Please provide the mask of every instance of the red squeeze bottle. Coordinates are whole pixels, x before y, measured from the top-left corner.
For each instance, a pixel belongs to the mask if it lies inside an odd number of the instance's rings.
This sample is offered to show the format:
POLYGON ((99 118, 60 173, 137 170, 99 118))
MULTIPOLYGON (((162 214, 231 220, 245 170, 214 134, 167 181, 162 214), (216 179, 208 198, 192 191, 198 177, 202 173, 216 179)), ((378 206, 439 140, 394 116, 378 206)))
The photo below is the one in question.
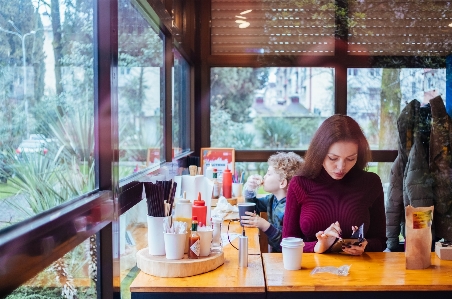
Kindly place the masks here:
POLYGON ((198 195, 198 199, 196 200, 194 200, 192 210, 192 217, 194 217, 196 216, 199 224, 201 227, 201 222, 205 227, 206 223, 207 207, 205 204, 205 200, 204 202, 201 198, 201 194, 199 191, 198 195))
POLYGON ((228 167, 229 166, 227 166, 223 173, 223 180, 222 184, 223 192, 223 196, 226 198, 231 198, 232 196, 232 174, 228 167))

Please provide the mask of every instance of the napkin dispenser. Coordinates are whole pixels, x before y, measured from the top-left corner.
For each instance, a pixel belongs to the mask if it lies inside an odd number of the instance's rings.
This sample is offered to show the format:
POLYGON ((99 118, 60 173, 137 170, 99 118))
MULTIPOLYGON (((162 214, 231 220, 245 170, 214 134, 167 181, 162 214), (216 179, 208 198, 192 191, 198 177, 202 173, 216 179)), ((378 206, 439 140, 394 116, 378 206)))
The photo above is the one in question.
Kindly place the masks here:
MULTIPOLYGON (((184 175, 180 176, 175 176, 174 179, 177 183, 176 194, 176 198, 181 198, 181 193, 186 192, 187 199, 189 199, 192 203, 198 197, 198 193, 201 192, 201 198, 205 201, 205 205, 209 207, 211 206, 213 183, 207 178, 201 175, 189 176, 191 175, 184 175)), ((206 220, 208 225, 210 225, 211 211, 210 207, 207 210, 207 216, 206 220)))
POLYGON ((436 242, 435 245, 435 252, 438 257, 443 260, 452 260, 452 242, 436 242))

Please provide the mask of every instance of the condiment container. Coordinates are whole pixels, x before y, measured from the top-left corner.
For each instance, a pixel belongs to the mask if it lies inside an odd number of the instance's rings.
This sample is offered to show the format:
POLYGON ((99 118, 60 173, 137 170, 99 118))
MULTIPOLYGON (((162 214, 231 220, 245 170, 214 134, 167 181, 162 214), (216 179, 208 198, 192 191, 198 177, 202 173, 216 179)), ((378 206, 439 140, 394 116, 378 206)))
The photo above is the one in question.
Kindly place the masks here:
POLYGON ((197 233, 197 224, 198 226, 197 216, 193 216, 192 223, 191 232, 189 240, 189 251, 188 255, 189 259, 198 259, 200 254, 201 245, 200 242, 200 237, 197 233))
MULTIPOLYGON (((184 192, 184 198, 178 200, 176 204, 175 210, 173 218, 174 221, 178 221, 185 222, 186 224, 187 231, 189 231, 191 227, 192 223, 192 204, 189 199, 186 199, 186 192, 184 192)), ((186 238, 184 253, 188 253, 188 245, 189 233, 188 235, 187 233, 186 238)))
POLYGON ((198 199, 193 202, 192 211, 192 217, 196 216, 199 224, 199 226, 205 225, 207 224, 206 220, 207 210, 207 206, 205 205, 205 201, 201 199, 201 194, 199 191, 198 195, 198 199))
POLYGON ((223 189, 223 196, 226 198, 232 198, 232 173, 229 169, 227 166, 223 173, 222 187, 223 189))

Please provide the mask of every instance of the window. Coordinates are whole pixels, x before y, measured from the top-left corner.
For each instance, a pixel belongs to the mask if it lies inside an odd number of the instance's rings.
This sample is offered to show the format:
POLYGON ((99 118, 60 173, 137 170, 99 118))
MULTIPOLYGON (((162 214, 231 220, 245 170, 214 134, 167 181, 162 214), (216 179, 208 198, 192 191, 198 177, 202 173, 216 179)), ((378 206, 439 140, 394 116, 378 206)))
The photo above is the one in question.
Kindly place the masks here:
POLYGON ((428 104, 429 99, 437 95, 441 95, 445 101, 446 87, 446 73, 445 69, 390 69, 384 68, 377 71, 380 76, 372 76, 368 69, 362 69, 362 73, 359 78, 349 76, 347 79, 347 87, 349 91, 347 102, 347 113, 358 121, 364 132, 372 149, 377 150, 397 150, 397 119, 400 113, 407 103, 415 99, 419 100, 422 105, 428 104), (435 78, 437 87, 434 89, 426 89, 429 85, 422 85, 414 84, 420 79, 427 83, 429 78, 435 78))
POLYGON ((0 26, 1 53, 0 58, 0 84, 2 107, 0 114, 0 151, 1 155, 0 168, 0 228, 16 223, 95 189, 94 130, 94 91, 93 44, 93 1, 83 1, 75 10, 63 1, 57 1, 51 7, 43 2, 20 1, 5 3, 4 21, 0 26), (52 7, 59 7, 59 11, 52 11, 52 7))
POLYGON ((211 68, 211 132, 210 139, 212 147, 233 147, 237 149, 306 149, 315 131, 323 120, 334 113, 334 93, 333 89, 334 73, 333 68, 282 68, 278 67, 258 68, 216 68, 211 68))
MULTIPOLYGON (((39 298, 96 298, 97 294, 96 284, 98 263, 97 254, 96 235, 95 234, 54 262, 48 267, 36 276, 25 283, 6 298, 28 298, 32 297, 39 298)), ((51 244, 47 244, 49 250, 51 244)), ((42 246, 46 246, 44 241, 42 246)))
POLYGON ((134 5, 128 0, 119 0, 118 21, 118 54, 119 58, 118 65, 119 70, 118 83, 118 109, 119 119, 118 123, 120 156, 119 161, 119 174, 120 180, 140 170, 153 165, 158 165, 162 159, 163 149, 164 91, 164 71, 163 67, 164 57, 164 42, 163 35, 144 18, 134 5), (130 30, 135 25, 144 29, 140 35, 136 30, 130 30))
POLYGON ((172 138, 173 158, 179 154, 190 149, 190 126, 192 115, 191 117, 190 100, 191 83, 190 76, 190 67, 188 63, 176 49, 174 49, 173 85, 172 116, 172 138))

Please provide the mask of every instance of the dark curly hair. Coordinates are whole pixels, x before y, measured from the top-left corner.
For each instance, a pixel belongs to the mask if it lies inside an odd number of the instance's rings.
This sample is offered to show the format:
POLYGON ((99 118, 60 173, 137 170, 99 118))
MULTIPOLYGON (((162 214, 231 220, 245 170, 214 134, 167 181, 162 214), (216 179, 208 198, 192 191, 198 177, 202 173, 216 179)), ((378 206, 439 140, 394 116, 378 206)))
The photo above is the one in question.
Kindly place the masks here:
POLYGON ((323 122, 314 135, 308 149, 305 154, 304 161, 299 174, 305 177, 313 179, 318 176, 323 166, 323 162, 331 145, 337 142, 352 142, 358 144, 358 150, 357 161, 354 167, 365 170, 369 161, 371 161, 371 152, 368 142, 359 125, 355 120, 348 116, 337 114, 328 118, 323 122))

